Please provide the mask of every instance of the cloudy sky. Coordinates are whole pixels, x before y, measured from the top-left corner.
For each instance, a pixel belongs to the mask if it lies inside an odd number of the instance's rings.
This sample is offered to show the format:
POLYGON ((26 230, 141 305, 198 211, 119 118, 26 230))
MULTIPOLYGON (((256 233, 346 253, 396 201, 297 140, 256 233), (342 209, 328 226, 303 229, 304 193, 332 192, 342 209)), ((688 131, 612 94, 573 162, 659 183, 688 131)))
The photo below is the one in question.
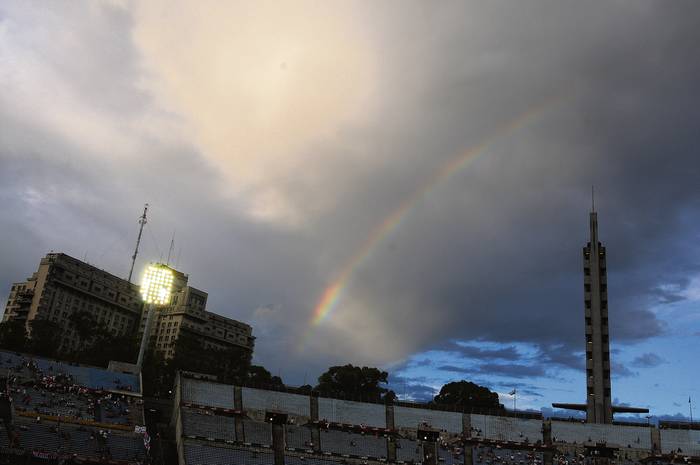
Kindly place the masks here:
POLYGON ((467 379, 491 386, 510 406, 509 390, 519 388, 518 407, 539 409, 555 401, 584 401, 582 247, 587 240, 591 185, 595 185, 601 237, 608 249, 614 372, 613 395, 619 402, 650 407, 655 415, 688 415, 688 396, 700 397, 697 354, 700 349, 700 153, 699 40, 700 9, 695 1, 345 2, 185 2, 173 1, 49 2, 11 1, 0 2, 0 299, 5 299, 11 282, 26 278, 49 250, 62 251, 125 277, 144 202, 151 204, 139 264, 166 258, 172 233, 176 234, 172 261, 190 276, 190 284, 209 292, 209 309, 251 323, 257 338, 255 360, 294 385, 313 381, 328 365, 348 362, 386 367, 400 396, 423 399, 448 380, 467 379))

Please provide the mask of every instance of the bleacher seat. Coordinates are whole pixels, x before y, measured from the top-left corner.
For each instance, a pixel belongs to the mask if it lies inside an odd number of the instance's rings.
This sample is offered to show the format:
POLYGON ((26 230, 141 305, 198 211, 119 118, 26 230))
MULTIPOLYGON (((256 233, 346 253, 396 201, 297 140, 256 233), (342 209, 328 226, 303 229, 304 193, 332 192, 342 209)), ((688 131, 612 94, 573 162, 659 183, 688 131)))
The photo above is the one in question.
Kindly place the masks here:
POLYGON ((298 449, 305 449, 307 450, 312 449, 311 445, 311 432, 309 428, 303 426, 285 425, 286 447, 298 449))
POLYGON ((209 413, 192 409, 182 408, 182 418, 183 434, 187 436, 196 436, 221 440, 226 441, 235 441, 235 423, 233 418, 209 413))
POLYGON ((230 409, 234 409, 234 395, 233 386, 205 381, 201 381, 183 378, 181 397, 183 402, 189 402, 199 405, 230 409))
POLYGON ((185 461, 187 465, 274 465, 274 458, 272 453, 266 452, 262 452, 230 447, 219 447, 212 445, 208 445, 185 443, 184 450, 185 461))
POLYGON ((404 438, 399 438, 397 441, 396 455, 398 460, 406 462, 418 462, 423 460, 423 454, 422 445, 416 441, 404 438))
POLYGON ((381 438, 370 435, 364 435, 332 430, 322 430, 320 439, 322 451, 343 455, 351 455, 361 457, 367 457, 386 458, 387 454, 387 449, 386 438, 381 438))
POLYGON ((255 421, 247 419, 243 421, 244 438, 245 438, 244 442, 253 444, 268 445, 272 445, 272 433, 271 424, 268 423, 255 421))

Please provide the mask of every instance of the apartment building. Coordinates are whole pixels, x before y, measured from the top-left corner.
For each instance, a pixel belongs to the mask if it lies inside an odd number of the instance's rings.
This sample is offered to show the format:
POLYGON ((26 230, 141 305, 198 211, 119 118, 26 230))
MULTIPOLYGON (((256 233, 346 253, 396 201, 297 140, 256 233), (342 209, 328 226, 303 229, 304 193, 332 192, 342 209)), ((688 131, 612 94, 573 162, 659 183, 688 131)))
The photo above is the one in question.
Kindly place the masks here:
MULTIPOLYGON (((37 318, 49 320, 57 323, 60 329, 60 339, 59 352, 70 352, 79 348, 82 342, 70 322, 70 316, 76 312, 89 312, 115 336, 134 334, 142 335, 147 315, 140 293, 140 287, 96 267, 62 253, 48 253, 40 262, 38 269, 25 281, 12 284, 2 321, 17 320, 25 321, 29 330, 29 322, 37 318)), ((207 292, 188 286, 188 275, 171 268, 173 275, 173 290, 169 304, 155 307, 155 317, 151 326, 150 346, 166 358, 171 358, 175 352, 175 343, 182 332, 187 331, 196 336, 205 348, 225 349, 236 346, 253 352, 255 338, 252 334, 252 327, 244 323, 207 311, 207 292)))
POLYGON ((40 262, 38 269, 26 281, 14 283, 11 287, 2 321, 17 320, 25 321, 29 330, 29 323, 35 319, 45 319, 57 323, 60 329, 60 340, 59 351, 67 352, 77 349, 82 342, 70 323, 70 316, 77 312, 86 312, 94 316, 97 322, 101 323, 115 336, 131 334, 138 328, 143 308, 138 286, 91 265, 62 253, 48 253, 40 262))

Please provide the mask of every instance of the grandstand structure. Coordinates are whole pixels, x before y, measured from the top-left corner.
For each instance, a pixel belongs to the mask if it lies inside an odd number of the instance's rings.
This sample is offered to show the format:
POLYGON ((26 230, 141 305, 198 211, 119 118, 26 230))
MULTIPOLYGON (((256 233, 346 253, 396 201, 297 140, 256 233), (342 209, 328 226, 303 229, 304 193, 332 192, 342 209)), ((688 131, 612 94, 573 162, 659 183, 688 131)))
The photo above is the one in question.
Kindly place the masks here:
POLYGON ((638 463, 642 460, 668 464, 670 455, 700 456, 700 428, 681 430, 668 423, 661 428, 646 424, 599 424, 543 418, 537 415, 502 416, 429 409, 426 405, 401 403, 375 404, 334 399, 228 385, 178 374, 175 387, 172 426, 175 432, 179 465, 257 464, 262 465, 298 464, 368 464, 372 463, 437 464, 475 464, 530 465, 611 463, 611 458, 601 452, 614 454, 614 463, 638 463))
POLYGON ((58 460, 88 463, 137 464, 146 460, 148 439, 145 429, 140 377, 136 375, 5 351, 0 351, 0 385, 6 387, 0 399, 0 413, 3 423, 0 433, 0 459, 15 463, 30 463, 34 460, 58 460))

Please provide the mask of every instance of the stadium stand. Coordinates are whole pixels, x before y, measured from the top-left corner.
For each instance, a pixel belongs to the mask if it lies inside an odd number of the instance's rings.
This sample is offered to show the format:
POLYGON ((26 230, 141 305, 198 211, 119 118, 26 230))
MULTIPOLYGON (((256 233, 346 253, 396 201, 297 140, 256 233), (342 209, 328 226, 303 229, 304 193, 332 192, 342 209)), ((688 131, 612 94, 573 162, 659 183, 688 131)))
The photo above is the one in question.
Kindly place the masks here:
POLYGON ((396 456, 398 461, 409 462, 418 462, 422 461, 423 455, 422 445, 418 441, 405 438, 397 438, 396 456))
POLYGON ((35 366, 37 370, 48 376, 64 375, 71 378, 74 383, 94 390, 120 391, 140 393, 140 381, 137 375, 114 372, 103 368, 76 365, 64 362, 14 353, 6 351, 0 351, 0 368, 6 369, 11 368, 25 367, 29 364, 35 366))
POLYGON ((396 406, 394 409, 394 421, 397 428, 415 429, 420 423, 428 423, 434 428, 447 432, 456 434, 460 434, 463 430, 462 413, 445 411, 431 410, 420 408, 414 408, 402 406, 396 406))
MULTIPOLYGON (((638 465, 642 459, 652 456, 652 437, 665 453, 678 452, 700 455, 700 431, 661 429, 646 425, 624 424, 596 425, 574 421, 544 420, 534 415, 485 415, 408 406, 404 403, 389 405, 354 402, 224 385, 178 377, 175 404, 174 429, 179 432, 178 447, 184 447, 184 465, 210 463, 215 464, 272 464, 275 456, 284 458, 284 463, 294 465, 373 464, 388 463, 423 464, 430 444, 417 440, 418 429, 428 428, 439 433, 436 449, 438 465, 464 464, 470 454, 474 465, 544 465, 545 451, 553 458, 552 465, 594 465, 595 460, 583 455, 593 447, 606 447, 617 454, 611 465, 638 465), (288 414, 287 424, 276 426, 259 420, 270 417, 270 412, 288 414), (543 428, 551 424, 552 446, 543 447, 543 428)), ((671 462, 660 455, 651 465, 664 465, 671 462)))
POLYGON ((666 453, 681 452, 689 455, 700 456, 700 430, 666 429, 660 429, 662 452, 666 453))
POLYGON ((233 386, 206 381, 202 381, 183 378, 182 389, 182 398, 183 402, 188 402, 202 406, 206 406, 229 409, 234 409, 234 397, 233 386))
POLYGON ((111 371, 96 367, 80 366, 43 358, 4 351, 0 351, 0 374, 4 379, 14 413, 10 433, 13 439, 10 443, 4 424, 0 433, 0 456, 23 455, 61 460, 68 457, 78 460, 115 461, 119 463, 133 463, 142 462, 146 456, 143 434, 134 432, 136 427, 144 424, 143 402, 140 397, 140 380, 138 376, 111 371))
POLYGON ((267 423, 249 420, 244 420, 243 425, 245 441, 246 443, 263 445, 272 445, 272 434, 271 425, 267 423))
POLYGON ((339 462, 337 459, 335 460, 310 456, 285 456, 285 465, 337 465, 344 462, 339 462))
POLYGON ((364 425, 379 428, 386 428, 385 406, 381 404, 364 403, 358 402, 324 398, 318 398, 319 417, 333 423, 339 423, 353 425, 364 425))
POLYGON ((321 430, 320 443, 322 451, 345 456, 381 458, 386 458, 387 454, 387 449, 386 438, 380 438, 369 435, 364 435, 333 430, 321 430))
MULTIPOLYGON (((14 449, 21 449, 28 453, 40 453, 62 455, 74 455, 86 459, 109 459, 129 463, 142 462, 146 456, 146 450, 142 438, 136 434, 62 423, 18 418, 15 423, 14 430, 15 439, 13 445, 14 449)), ((7 437, 7 433, 3 425, 0 429, 0 447, 9 449, 10 445, 7 437)))
POLYGON ((470 422, 472 429, 476 436, 486 439, 524 443, 533 443, 542 438, 542 420, 516 418, 512 417, 502 417, 487 415, 470 414, 470 422))
MULTIPOLYGON (((48 364, 41 358, 30 358, 14 355, 10 357, 0 356, 7 368, 7 384, 16 411, 29 412, 47 416, 59 416, 83 421, 124 425, 135 425, 143 422, 141 401, 133 390, 99 390, 79 383, 89 378, 90 367, 74 367, 72 374, 65 371, 54 371, 52 367, 59 366, 54 362, 48 364), (86 376, 75 377, 75 372, 82 372, 86 376)), ((113 387, 121 387, 126 378, 120 378, 121 373, 114 373, 113 387)))
POLYGON ((552 434, 554 442, 567 443, 600 442, 609 444, 613 444, 621 447, 647 450, 651 449, 651 428, 647 426, 631 426, 600 424, 593 424, 580 422, 552 421, 552 434))
POLYGON ((228 447, 221 447, 217 445, 189 444, 184 445, 185 462, 190 465, 274 465, 273 453, 268 452, 261 452, 249 449, 228 447))
MULTIPOLYGON (((474 453, 474 465, 484 465, 496 463, 503 465, 541 465, 543 462, 543 457, 541 453, 535 453, 527 451, 493 447, 476 447, 474 453)), ((568 462, 569 465, 573 465, 572 462, 568 462)))
POLYGON ((198 437, 216 439, 224 441, 235 441, 235 430, 234 419, 231 417, 216 415, 204 410, 182 408, 184 435, 194 437, 198 437))
MULTIPOLYGON (((264 390, 242 387, 242 407, 247 411, 263 411, 271 409, 281 409, 291 415, 302 417, 310 418, 310 408, 309 397, 301 395, 282 392, 264 390)), ((232 406, 234 401, 231 401, 232 406)))
POLYGON ((285 426, 286 447, 292 449, 297 449, 308 450, 312 449, 312 440, 310 428, 304 426, 286 425, 285 426))

